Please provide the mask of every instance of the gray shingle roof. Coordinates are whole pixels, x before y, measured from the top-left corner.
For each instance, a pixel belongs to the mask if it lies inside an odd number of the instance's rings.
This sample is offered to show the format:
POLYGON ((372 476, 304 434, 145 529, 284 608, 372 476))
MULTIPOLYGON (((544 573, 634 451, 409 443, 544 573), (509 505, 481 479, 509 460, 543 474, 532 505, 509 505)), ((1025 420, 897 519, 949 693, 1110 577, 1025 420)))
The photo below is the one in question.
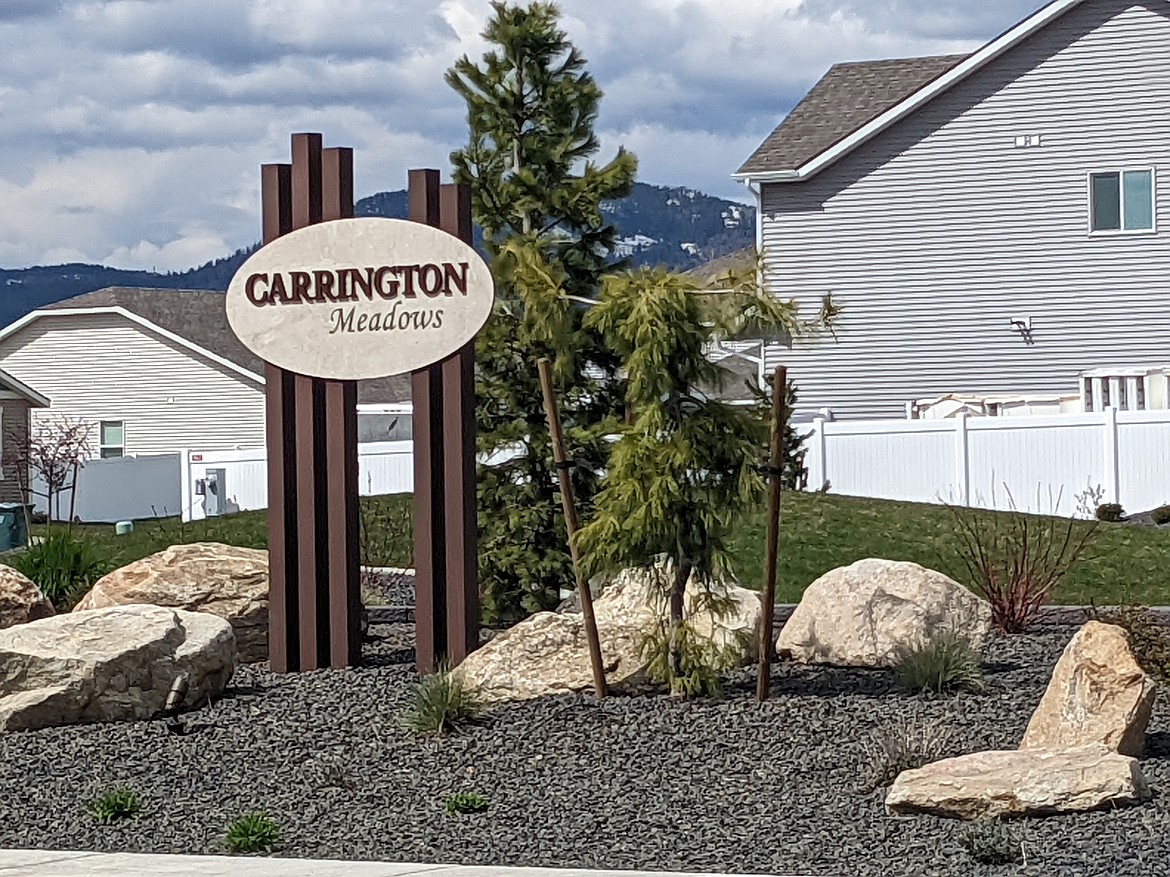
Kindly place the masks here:
MULTIPOLYGON (((224 304, 224 293, 217 291, 111 287, 57 302, 39 309, 45 311, 72 308, 122 308, 141 317, 151 323, 249 371, 263 375, 265 363, 238 340, 228 324, 224 304)), ((364 404, 385 404, 409 402, 411 397, 410 376, 396 376, 358 382, 358 402, 364 404)))
POLYGON ((906 59, 844 63, 833 66, 743 165, 738 173, 756 173, 796 169, 864 126, 887 110, 946 72, 968 56, 963 54, 906 59))

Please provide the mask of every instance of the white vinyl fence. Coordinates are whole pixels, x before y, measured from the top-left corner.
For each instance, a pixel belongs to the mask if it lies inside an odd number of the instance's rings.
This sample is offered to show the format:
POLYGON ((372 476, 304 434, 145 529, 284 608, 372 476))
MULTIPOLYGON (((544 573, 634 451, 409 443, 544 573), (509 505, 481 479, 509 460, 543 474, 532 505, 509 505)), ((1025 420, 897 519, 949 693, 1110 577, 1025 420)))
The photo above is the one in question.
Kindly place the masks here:
MULTIPOLYGON (((65 492, 54 501, 53 518, 66 521, 71 513, 81 522, 104 522, 181 515, 184 521, 199 520, 207 517, 209 475, 215 474, 215 488, 211 501, 220 503, 220 514, 267 507, 266 451, 262 449, 181 453, 93 460, 87 462, 78 474, 75 503, 71 492, 65 492)), ((413 491, 413 466, 412 441, 359 444, 359 490, 362 495, 409 493, 413 491)), ((46 512, 46 501, 39 496, 34 503, 39 511, 46 512)), ((33 485, 34 492, 43 492, 43 485, 33 485)))
POLYGON ((1100 503, 1119 502, 1127 512, 1143 512, 1170 502, 1170 411, 1119 411, 1111 408, 1101 412, 1071 415, 955 418, 948 420, 896 420, 861 422, 814 420, 806 443, 809 490, 817 490, 827 483, 833 494, 989 508, 1073 516, 1100 503))
MULTIPOLYGON (((211 475, 215 473, 217 497, 223 501, 220 514, 267 507, 267 466, 266 449, 213 452, 188 452, 184 453, 182 487, 182 516, 185 521, 202 519, 207 516, 211 475)), ((359 444, 359 494, 364 495, 378 495, 408 493, 413 492, 413 441, 400 441, 359 444)))
MULTIPOLYGON (((181 454, 170 454, 131 456, 87 461, 78 474, 75 498, 74 491, 63 491, 54 497, 53 520, 68 520, 71 514, 83 522, 107 522, 178 514, 181 502, 181 454)), ((48 512, 44 483, 34 480, 31 486, 34 507, 41 513, 48 512)))

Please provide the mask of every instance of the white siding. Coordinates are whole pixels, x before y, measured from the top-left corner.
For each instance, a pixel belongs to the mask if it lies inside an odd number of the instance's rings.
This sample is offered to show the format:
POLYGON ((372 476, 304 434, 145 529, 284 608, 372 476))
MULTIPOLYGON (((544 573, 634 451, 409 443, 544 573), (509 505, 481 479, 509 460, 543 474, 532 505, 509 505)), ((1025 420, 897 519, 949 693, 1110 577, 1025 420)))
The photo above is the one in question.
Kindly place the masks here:
POLYGON ((264 445, 264 401, 263 386, 154 333, 118 314, 101 314, 47 316, 36 320, 0 342, 0 367, 51 399, 51 409, 33 416, 69 416, 93 421, 118 420, 125 422, 126 454, 172 453, 187 448, 217 450, 264 445))
POLYGON ((761 220, 770 289, 814 311, 826 291, 844 308, 834 340, 770 350, 767 367, 785 361, 799 387, 800 409, 830 407, 841 417, 902 417, 906 401, 949 393, 1077 393, 1076 373, 1098 366, 1162 364, 1170 347, 1170 2, 1090 0, 806 183, 764 186, 761 220), (1088 173, 1121 167, 1157 169, 1157 234, 1100 237, 1088 235, 1088 173), (1011 317, 1032 317, 1032 344, 1009 326, 1011 317), (1015 137, 1040 133, 1041 148, 1015 148, 1015 137))

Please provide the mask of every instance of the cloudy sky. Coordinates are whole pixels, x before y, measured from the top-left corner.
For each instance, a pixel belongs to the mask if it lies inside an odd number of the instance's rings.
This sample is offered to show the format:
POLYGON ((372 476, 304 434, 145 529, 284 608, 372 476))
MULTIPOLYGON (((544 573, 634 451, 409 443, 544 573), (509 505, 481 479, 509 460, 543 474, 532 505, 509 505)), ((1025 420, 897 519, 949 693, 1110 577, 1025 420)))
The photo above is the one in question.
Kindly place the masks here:
MULTIPOLYGON (((327 145, 355 146, 357 195, 404 187, 407 167, 447 166, 446 155, 464 139, 463 105, 443 82, 443 73, 460 54, 480 57, 488 0, 0 0, 0 267, 80 261, 132 268, 180 270, 248 245, 258 237, 258 164, 286 160, 291 131, 322 131, 327 145)), ((691 186, 719 196, 743 197, 730 175, 833 61, 967 51, 1006 29, 1042 4, 1040 0, 561 0, 564 25, 606 92, 600 122, 606 155, 623 143, 639 156, 643 181, 691 186)))

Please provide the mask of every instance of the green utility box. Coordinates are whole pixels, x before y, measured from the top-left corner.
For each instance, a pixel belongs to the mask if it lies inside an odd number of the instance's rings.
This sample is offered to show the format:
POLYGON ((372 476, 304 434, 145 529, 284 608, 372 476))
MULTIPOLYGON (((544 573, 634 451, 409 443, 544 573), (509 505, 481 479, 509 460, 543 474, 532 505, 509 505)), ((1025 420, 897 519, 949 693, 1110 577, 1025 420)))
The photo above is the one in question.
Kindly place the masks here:
POLYGON ((8 551, 24 547, 28 544, 29 536, 27 524, 28 519, 25 506, 18 503, 0 503, 0 551, 8 551))

